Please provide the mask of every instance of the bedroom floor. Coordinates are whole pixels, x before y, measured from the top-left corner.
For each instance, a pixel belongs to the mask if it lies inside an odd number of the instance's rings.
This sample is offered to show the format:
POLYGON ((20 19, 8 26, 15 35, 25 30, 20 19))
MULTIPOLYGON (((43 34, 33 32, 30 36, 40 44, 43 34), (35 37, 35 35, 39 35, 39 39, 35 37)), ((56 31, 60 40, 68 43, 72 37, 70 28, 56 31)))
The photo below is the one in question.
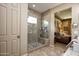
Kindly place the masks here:
POLYGON ((66 44, 64 44, 56 42, 54 48, 53 46, 49 47, 51 46, 44 47, 34 51, 29 53, 29 56, 62 56, 66 50, 67 48, 66 49, 66 44))

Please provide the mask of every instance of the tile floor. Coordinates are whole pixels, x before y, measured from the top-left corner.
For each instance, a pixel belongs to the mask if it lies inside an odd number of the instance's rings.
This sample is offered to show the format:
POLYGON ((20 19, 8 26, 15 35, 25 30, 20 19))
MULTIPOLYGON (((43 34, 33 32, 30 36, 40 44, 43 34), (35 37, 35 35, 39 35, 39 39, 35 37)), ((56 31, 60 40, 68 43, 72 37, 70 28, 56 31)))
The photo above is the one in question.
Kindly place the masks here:
POLYGON ((66 50, 67 49, 65 44, 59 43, 57 42, 54 47, 52 45, 51 47, 49 46, 44 47, 34 51, 29 53, 29 56, 62 56, 66 50))
POLYGON ((33 49, 41 47, 43 44, 36 42, 28 44, 28 50, 33 50, 33 49))

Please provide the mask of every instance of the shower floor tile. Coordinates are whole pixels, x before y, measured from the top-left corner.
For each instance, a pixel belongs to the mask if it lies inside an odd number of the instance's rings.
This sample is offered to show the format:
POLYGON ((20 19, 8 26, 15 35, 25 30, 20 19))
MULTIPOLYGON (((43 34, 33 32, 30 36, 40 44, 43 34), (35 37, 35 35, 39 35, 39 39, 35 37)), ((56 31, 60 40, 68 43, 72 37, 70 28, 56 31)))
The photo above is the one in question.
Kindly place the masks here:
POLYGON ((30 43, 28 46, 28 50, 34 49, 39 47, 43 45, 43 44, 36 42, 34 43, 30 43))
POLYGON ((29 53, 29 56, 62 56, 66 50, 67 49, 65 44, 59 43, 57 42, 54 47, 52 46, 53 47, 50 46, 44 47, 34 51, 29 53))

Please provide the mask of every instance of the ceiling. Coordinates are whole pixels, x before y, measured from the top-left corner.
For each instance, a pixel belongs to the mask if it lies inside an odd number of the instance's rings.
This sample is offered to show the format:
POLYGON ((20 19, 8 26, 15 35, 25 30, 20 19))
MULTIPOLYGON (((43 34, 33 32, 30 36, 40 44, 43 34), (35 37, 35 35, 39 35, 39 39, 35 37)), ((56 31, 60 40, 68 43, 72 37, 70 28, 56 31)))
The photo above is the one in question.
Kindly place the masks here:
POLYGON ((62 3, 30 3, 29 2, 28 7, 40 13, 42 13, 46 11, 51 8, 53 8, 61 4, 62 3), (32 6, 35 5, 35 7, 32 6))
POLYGON ((56 16, 63 20, 65 19, 72 18, 72 13, 71 8, 64 10, 56 13, 56 16))

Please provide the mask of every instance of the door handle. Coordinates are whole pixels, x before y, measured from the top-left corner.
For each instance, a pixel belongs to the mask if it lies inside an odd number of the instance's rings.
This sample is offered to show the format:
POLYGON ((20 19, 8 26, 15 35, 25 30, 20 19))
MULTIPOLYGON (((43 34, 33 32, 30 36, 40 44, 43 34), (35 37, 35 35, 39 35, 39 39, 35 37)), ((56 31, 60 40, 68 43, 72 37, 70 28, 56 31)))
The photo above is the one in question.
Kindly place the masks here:
POLYGON ((20 35, 18 35, 17 38, 20 38, 20 35))

